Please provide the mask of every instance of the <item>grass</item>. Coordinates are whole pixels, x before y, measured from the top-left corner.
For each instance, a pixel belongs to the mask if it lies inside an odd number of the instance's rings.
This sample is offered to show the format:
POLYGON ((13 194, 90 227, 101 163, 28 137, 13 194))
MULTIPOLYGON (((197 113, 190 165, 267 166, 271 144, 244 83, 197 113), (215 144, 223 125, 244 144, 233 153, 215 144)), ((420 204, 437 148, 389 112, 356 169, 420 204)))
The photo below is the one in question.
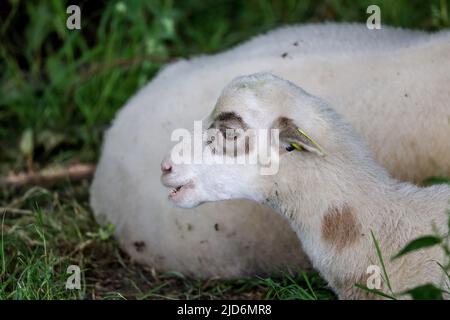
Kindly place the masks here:
MULTIPOLYGON (((168 61, 176 57, 187 57, 194 54, 218 52, 257 34, 285 24, 327 21, 365 21, 368 4, 377 4, 381 7, 382 23, 411 28, 435 30, 450 26, 448 0, 422 1, 418 0, 304 1, 236 0, 189 0, 183 1, 163 0, 141 1, 78 1, 82 11, 82 29, 70 31, 65 26, 67 1, 54 0, 42 1, 8 0, 0 5, 0 175, 81 161, 95 162, 99 154, 102 134, 118 109, 168 61)), ((1 223, 0 252, 0 299, 94 299, 153 298, 176 299, 180 298, 333 299, 333 295, 317 275, 293 277, 285 274, 281 278, 201 281, 186 278, 178 274, 160 274, 148 267, 134 265, 109 236, 110 230, 101 229, 92 218, 87 201, 88 181, 75 184, 64 182, 49 189, 31 187, 0 190, 0 219, 1 223), (83 271, 82 290, 65 290, 66 270, 70 264, 79 265, 83 271)))
POLYGON ((264 279, 260 278, 231 280, 222 280, 218 279, 202 280, 189 279, 178 273, 159 273, 150 267, 141 266, 131 262, 128 256, 120 250, 117 244, 110 236, 112 230, 100 229, 93 220, 88 207, 87 189, 88 185, 86 181, 78 185, 63 183, 52 190, 35 187, 26 191, 19 197, 14 193, 5 192, 0 210, 1 228, 0 259, 1 263, 0 282, 0 299, 227 299, 314 299, 318 297, 331 299, 335 296, 326 289, 326 284, 313 274, 310 281, 306 275, 295 277, 286 274, 277 279, 264 279), (81 290, 65 290, 65 284, 69 276, 66 272, 68 265, 78 265, 82 271, 82 283, 81 290), (304 292, 301 284, 308 284, 304 292))
POLYGON ((27 160, 18 148, 21 136, 29 129, 36 143, 33 156, 35 166, 79 160, 93 161, 97 159, 102 133, 109 124, 115 113, 137 89, 149 81, 168 59, 196 54, 217 52, 240 42, 254 35, 284 24, 326 21, 364 21, 368 18, 365 10, 369 4, 379 4, 381 9, 382 23, 406 27, 434 30, 450 25, 448 0, 436 0, 424 2, 419 0, 376 1, 372 0, 351 1, 343 0, 311 1, 277 1, 261 0, 239 1, 192 0, 182 1, 159 0, 145 1, 109 1, 105 4, 91 1, 80 1, 82 30, 68 30, 65 26, 67 16, 65 2, 60 0, 38 1, 11 0, 3 4, 6 8, 1 11, 1 33, 0 58, 3 64, 0 79, 0 148, 0 172, 26 169, 27 160))

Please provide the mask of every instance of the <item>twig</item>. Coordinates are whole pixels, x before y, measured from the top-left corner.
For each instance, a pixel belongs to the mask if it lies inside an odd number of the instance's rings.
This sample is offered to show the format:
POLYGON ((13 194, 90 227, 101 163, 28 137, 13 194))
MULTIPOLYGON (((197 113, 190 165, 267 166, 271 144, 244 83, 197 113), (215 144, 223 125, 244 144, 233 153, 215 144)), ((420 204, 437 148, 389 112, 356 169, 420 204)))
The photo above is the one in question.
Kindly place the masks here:
POLYGON ((14 214, 22 214, 26 215, 34 213, 30 210, 21 209, 6 207, 0 207, 0 212, 8 213, 7 212, 14 214))
POLYGON ((77 253, 81 253, 87 248, 94 244, 94 240, 92 239, 90 239, 83 242, 76 246, 74 250, 68 255, 71 256, 72 256, 77 253))
POLYGON ((68 179, 74 181, 92 177, 95 170, 95 166, 91 164, 75 164, 68 167, 51 168, 37 172, 24 172, 16 174, 12 174, 6 177, 0 177, 0 187, 19 187, 27 185, 50 185, 65 179, 68 179))

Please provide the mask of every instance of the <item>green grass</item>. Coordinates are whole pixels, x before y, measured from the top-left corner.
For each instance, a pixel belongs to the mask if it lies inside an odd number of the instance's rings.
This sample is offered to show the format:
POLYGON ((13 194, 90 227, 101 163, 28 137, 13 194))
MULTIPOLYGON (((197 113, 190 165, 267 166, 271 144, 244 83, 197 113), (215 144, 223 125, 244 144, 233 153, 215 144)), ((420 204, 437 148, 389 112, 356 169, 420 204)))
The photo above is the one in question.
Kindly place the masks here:
POLYGON ((326 285, 317 275, 313 275, 310 283, 308 278, 304 276, 293 277, 287 274, 278 279, 252 279, 222 280, 218 279, 202 280, 189 279, 178 273, 161 274, 149 267, 137 265, 130 261, 129 257, 119 249, 116 243, 110 236, 110 230, 99 228, 93 220, 88 207, 87 182, 74 186, 65 182, 51 190, 34 187, 19 196, 14 193, 5 192, 0 207, 1 228, 0 233, 0 299, 225 299, 291 299, 334 298, 333 294, 326 289, 326 285), (82 269, 82 290, 66 290, 65 286, 68 275, 66 271, 68 266, 74 264, 82 269), (312 284, 317 292, 313 291, 308 283, 312 284), (303 283, 306 289, 302 291, 303 283))
POLYGON ((355 1, 341 0, 315 1, 309 0, 297 1, 241 0, 221 1, 209 0, 165 1, 161 0, 143 1, 109 1, 103 5, 90 1, 81 1, 82 19, 82 29, 70 31, 64 26, 67 17, 65 1, 58 0, 42 1, 9 0, 2 11, 0 31, 2 42, 0 46, 1 73, 0 78, 0 146, 3 151, 0 155, 0 172, 10 169, 21 170, 27 166, 18 147, 20 137, 27 129, 31 129, 35 140, 40 140, 33 158, 36 166, 77 160, 94 161, 97 157, 102 134, 116 112, 136 90, 151 79, 167 59, 220 51, 261 32, 286 24, 326 21, 365 21, 367 17, 365 10, 372 3, 380 5, 382 14, 382 23, 399 26, 432 30, 450 25, 448 15, 449 9, 448 0, 435 0, 431 1, 411 0, 381 1, 367 0, 355 1), (49 145, 41 138, 43 134, 57 136, 55 144, 49 145))
POLYGON ((325 281, 317 274, 308 275, 304 272, 300 272, 301 275, 295 277, 286 273, 282 273, 282 277, 279 279, 273 279, 269 278, 264 280, 264 282, 269 288, 265 297, 269 299, 292 300, 326 300, 335 299, 334 294, 328 289, 325 281))
MULTIPOLYGON (((82 30, 68 31, 65 26, 67 1, 56 0, 42 1, 11 0, 2 2, 0 15, 0 175, 79 161, 95 162, 99 154, 102 134, 118 109, 170 59, 220 51, 257 34, 285 24, 328 21, 366 21, 365 10, 370 3, 381 6, 382 23, 405 27, 432 30, 450 26, 448 0, 406 0, 384 1, 375 0, 281 1, 257 0, 195 0, 109 1, 102 3, 95 1, 80 1, 82 10, 82 30)), ((317 275, 292 277, 288 275, 275 279, 257 279, 196 281, 177 274, 160 274, 149 268, 133 264, 108 235, 109 230, 101 230, 93 220, 87 202, 88 181, 72 185, 66 182, 49 189, 29 188, 0 190, 1 241, 0 246, 0 299, 159 298, 209 298, 330 299, 335 297, 317 275), (66 270, 73 263, 83 269, 83 289, 79 291, 65 290, 66 270)))

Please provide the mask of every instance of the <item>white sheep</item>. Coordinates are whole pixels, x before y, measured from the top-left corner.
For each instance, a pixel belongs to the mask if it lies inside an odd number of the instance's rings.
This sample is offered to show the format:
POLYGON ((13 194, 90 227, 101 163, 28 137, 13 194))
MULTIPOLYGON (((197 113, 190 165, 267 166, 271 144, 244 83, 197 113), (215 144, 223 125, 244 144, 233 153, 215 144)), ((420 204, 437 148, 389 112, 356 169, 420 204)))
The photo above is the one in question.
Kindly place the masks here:
POLYGON ((153 80, 133 97, 119 113, 105 136, 104 145, 91 191, 91 204, 98 221, 108 220, 116 226, 115 236, 127 252, 138 261, 149 264, 160 270, 175 270, 191 276, 204 277, 216 276, 234 277, 276 272, 281 270, 307 268, 309 263, 288 223, 268 208, 249 201, 228 201, 207 204, 187 212, 172 206, 166 199, 166 192, 159 181, 161 159, 171 146, 170 135, 174 129, 182 127, 191 128, 194 120, 199 119, 212 107, 223 86, 237 76, 262 71, 272 71, 333 103, 334 107, 347 119, 366 140, 377 161, 388 169, 391 174, 400 179, 419 180, 438 174, 450 174, 449 120, 450 114, 450 65, 449 32, 430 34, 386 27, 381 30, 368 30, 364 25, 350 24, 314 24, 280 29, 254 39, 235 48, 220 54, 179 61, 168 66, 153 80))
MULTIPOLYGON (((280 154, 279 159, 271 158, 279 164, 279 172, 271 175, 261 175, 261 163, 250 164, 246 161, 229 164, 215 162, 194 164, 175 164, 169 156, 162 164, 163 173, 162 180, 165 185, 175 189, 168 197, 178 206, 190 208, 206 202, 239 199, 246 199, 270 206, 288 221, 296 232, 313 264, 341 299, 374 297, 354 286, 357 282, 366 285, 368 268, 379 263, 371 233, 375 234, 384 256, 390 258, 413 239, 433 233, 433 226, 443 235, 448 233, 446 210, 450 204, 450 188, 445 185, 421 188, 391 178, 385 170, 375 162, 364 143, 347 123, 324 101, 307 93, 296 85, 267 73, 238 77, 224 89, 211 116, 204 121, 213 128, 220 128, 220 134, 226 139, 209 141, 203 145, 204 159, 219 160, 226 141, 234 141, 227 146, 227 157, 244 160, 253 155, 264 155, 256 143, 245 146, 243 139, 238 139, 244 130, 279 129, 279 145, 271 144, 280 154)), ((406 255, 396 260, 385 259, 393 293, 401 293, 420 285, 430 283, 447 290, 448 278, 437 262, 446 265, 444 251, 438 246, 406 255)), ((258 132, 249 133, 250 141, 263 135, 258 132)), ((389 293, 385 282, 382 291, 389 293)))

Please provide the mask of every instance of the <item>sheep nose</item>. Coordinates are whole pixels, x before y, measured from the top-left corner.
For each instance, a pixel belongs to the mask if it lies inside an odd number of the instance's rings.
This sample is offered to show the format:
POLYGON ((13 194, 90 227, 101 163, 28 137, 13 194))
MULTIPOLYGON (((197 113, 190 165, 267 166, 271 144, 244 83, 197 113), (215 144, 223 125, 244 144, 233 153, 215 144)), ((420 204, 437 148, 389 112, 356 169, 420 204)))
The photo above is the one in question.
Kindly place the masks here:
POLYGON ((165 161, 164 160, 161 164, 161 168, 162 174, 169 174, 172 170, 172 166, 169 162, 165 161))

